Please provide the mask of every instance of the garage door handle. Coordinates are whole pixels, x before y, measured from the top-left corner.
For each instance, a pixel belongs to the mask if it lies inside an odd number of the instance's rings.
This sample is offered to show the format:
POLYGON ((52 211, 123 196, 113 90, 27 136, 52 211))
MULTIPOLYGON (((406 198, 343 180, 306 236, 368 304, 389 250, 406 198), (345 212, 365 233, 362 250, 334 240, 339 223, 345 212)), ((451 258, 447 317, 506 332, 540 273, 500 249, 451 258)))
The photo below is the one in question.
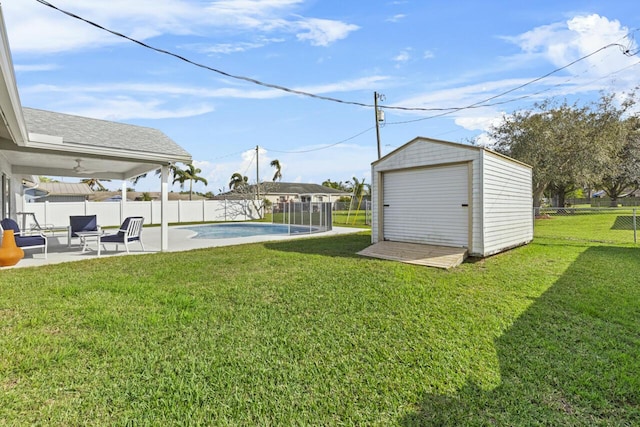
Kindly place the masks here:
POLYGON ((387 204, 384 204, 383 207, 388 207, 391 205, 387 204))
POLYGON ((468 207, 470 205, 466 204, 463 204, 460 206, 464 207, 468 207))

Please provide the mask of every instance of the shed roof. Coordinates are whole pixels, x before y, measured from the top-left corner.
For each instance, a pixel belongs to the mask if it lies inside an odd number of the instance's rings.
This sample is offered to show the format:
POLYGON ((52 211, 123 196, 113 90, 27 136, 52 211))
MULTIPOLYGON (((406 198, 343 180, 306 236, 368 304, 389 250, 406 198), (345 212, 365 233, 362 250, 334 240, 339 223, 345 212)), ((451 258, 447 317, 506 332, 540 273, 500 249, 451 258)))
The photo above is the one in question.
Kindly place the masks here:
POLYGON ((385 159, 394 155, 412 145, 422 143, 442 144, 452 146, 460 149, 480 151, 485 151, 511 162, 519 164, 526 167, 531 168, 531 166, 525 163, 485 147, 448 141, 425 137, 418 136, 387 154, 381 158, 373 162, 372 165, 376 165, 385 159))

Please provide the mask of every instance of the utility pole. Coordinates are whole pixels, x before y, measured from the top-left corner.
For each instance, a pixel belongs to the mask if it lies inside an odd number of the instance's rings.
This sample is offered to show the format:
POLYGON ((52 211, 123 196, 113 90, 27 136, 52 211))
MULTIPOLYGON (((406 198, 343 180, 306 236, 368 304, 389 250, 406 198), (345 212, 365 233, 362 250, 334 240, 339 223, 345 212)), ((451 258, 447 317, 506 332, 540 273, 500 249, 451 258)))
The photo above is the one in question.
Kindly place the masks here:
POLYGON ((378 159, 382 158, 381 157, 381 145, 380 138, 379 123, 384 121, 384 112, 378 109, 378 99, 384 101, 384 95, 374 92, 374 102, 375 122, 377 142, 377 147, 378 159))
POLYGON ((259 173, 259 146, 257 145, 255 149, 256 149, 256 190, 257 198, 258 202, 260 198, 260 191, 259 184, 260 186, 259 173))

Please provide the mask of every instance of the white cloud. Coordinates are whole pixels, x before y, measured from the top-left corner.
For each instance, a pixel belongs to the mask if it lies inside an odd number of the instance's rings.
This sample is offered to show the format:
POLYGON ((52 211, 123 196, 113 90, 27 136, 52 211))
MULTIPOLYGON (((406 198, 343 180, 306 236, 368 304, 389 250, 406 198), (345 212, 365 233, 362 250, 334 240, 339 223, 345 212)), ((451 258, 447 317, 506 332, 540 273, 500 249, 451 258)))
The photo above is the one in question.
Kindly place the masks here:
MULTIPOLYGON (((627 44, 626 34, 630 31, 617 20, 611 20, 596 14, 577 16, 565 22, 541 26, 517 36, 503 38, 521 47, 523 53, 533 59, 544 59, 557 67, 562 67, 611 44, 627 44)), ((605 76, 631 64, 632 60, 622 54, 619 47, 614 46, 587 58, 565 70, 573 75, 581 75, 595 77, 605 76)))
POLYGON ((60 68, 60 66, 56 64, 47 63, 45 64, 28 64, 30 65, 22 64, 18 64, 14 65, 15 72, 30 72, 51 71, 56 70, 60 68))
POLYGON ((435 58, 435 54, 431 51, 428 50, 423 53, 423 59, 431 59, 435 58))
POLYGON ((293 26, 300 28, 302 32, 298 33, 296 37, 302 41, 308 41, 315 46, 327 46, 338 40, 346 38, 350 33, 359 29, 357 25, 342 23, 344 22, 323 19, 307 18, 297 22, 293 26))
MULTIPOLYGON (((327 179, 338 181, 346 181, 355 176, 370 183, 370 164, 375 154, 375 147, 352 144, 341 144, 329 149, 314 151, 307 155, 271 152, 261 147, 258 155, 260 162, 259 166, 260 182, 270 182, 276 169, 270 166, 271 160, 278 159, 282 167, 283 182, 299 182, 320 184, 327 179)), ((194 183, 194 190, 203 192, 212 191, 216 194, 229 189, 229 181, 232 174, 238 172, 248 177, 250 183, 256 183, 256 174, 255 149, 250 149, 237 154, 235 158, 229 161, 230 158, 193 161, 202 171, 201 176, 205 177, 210 184, 206 187, 199 183, 194 183)), ((298 148, 302 151, 312 149, 323 148, 320 146, 311 146, 298 148)))
POLYGON ((389 76, 377 76, 371 76, 350 80, 346 80, 333 83, 311 86, 300 87, 296 89, 298 90, 316 94, 322 94, 334 92, 345 92, 363 90, 371 90, 381 82, 388 80, 389 76))
MULTIPOLYGON (((236 86, 237 82, 223 82, 227 87, 214 88, 168 83, 95 83, 83 85, 61 85, 41 84, 21 87, 21 93, 24 100, 38 99, 40 104, 49 105, 48 108, 77 113, 83 111, 91 117, 111 119, 185 117, 204 114, 215 110, 207 101, 222 99, 273 99, 294 96, 286 92, 267 88, 261 89, 252 84, 247 88, 236 86), (160 108, 160 104, 170 104, 172 109, 160 108), (94 102, 96 107, 87 107, 94 102)), ((311 86, 295 88, 306 93, 322 94, 365 90, 369 90, 390 78, 377 75, 311 86)))
MULTIPOLYGON (((339 21, 294 15, 295 9, 303 4, 303 0, 223 0, 210 2, 207 7, 202 7, 202 2, 173 0, 111 0, 107 2, 90 2, 78 0, 58 0, 56 6, 110 29, 143 41, 163 34, 206 36, 223 30, 226 34, 244 34, 248 32, 280 35, 295 34, 298 40, 309 41, 312 45, 325 46, 345 38, 360 27, 339 21)), ((13 52, 54 53, 84 49, 93 49, 126 42, 125 40, 38 3, 14 0, 3 4, 13 52)), ((270 43, 282 38, 264 38, 256 43, 270 43)), ((260 47, 250 43, 243 48, 260 47)))
POLYGON ((87 117, 117 121, 133 119, 154 119, 177 118, 191 117, 208 113, 215 110, 212 106, 205 104, 191 104, 187 106, 173 106, 169 109, 162 100, 142 100, 124 96, 119 97, 95 99, 87 97, 81 100, 77 99, 72 101, 74 106, 67 108, 61 107, 66 113, 87 117))
POLYGON ((396 23, 406 18, 406 15, 404 14, 397 14, 385 20, 388 22, 396 23))
POLYGON ((405 48, 397 55, 393 58, 394 61, 398 63, 403 63, 408 62, 411 58, 411 53, 412 49, 410 48, 405 48))

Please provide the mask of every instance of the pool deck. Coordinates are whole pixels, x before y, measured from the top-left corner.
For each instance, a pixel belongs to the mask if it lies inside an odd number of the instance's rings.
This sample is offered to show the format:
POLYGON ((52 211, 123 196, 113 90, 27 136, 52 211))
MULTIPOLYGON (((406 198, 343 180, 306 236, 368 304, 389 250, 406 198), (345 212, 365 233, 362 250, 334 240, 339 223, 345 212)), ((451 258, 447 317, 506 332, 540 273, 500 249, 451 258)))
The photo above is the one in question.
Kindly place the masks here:
MULTIPOLYGON (((275 241, 358 233, 365 229, 342 227, 335 227, 330 231, 316 234, 288 235, 269 235, 214 239, 195 239, 193 231, 183 228, 184 226, 169 226, 168 247, 167 252, 176 252, 196 249, 270 241, 275 241)), ((87 251, 82 252, 82 248, 77 239, 74 239, 72 247, 68 247, 67 234, 59 232, 54 234, 47 233, 48 243, 48 252, 46 260, 41 249, 25 249, 25 257, 14 266, 10 267, 0 267, 0 271, 12 268, 35 267, 39 266, 92 259, 97 258, 97 247, 95 242, 89 242, 87 251)), ((115 256, 123 256, 154 253, 160 252, 161 243, 160 232, 160 227, 144 227, 142 235, 142 240, 145 248, 144 253, 137 241, 129 245, 130 254, 126 253, 123 245, 119 245, 119 250, 115 252, 115 244, 106 244, 106 250, 102 249, 100 258, 115 256)))

